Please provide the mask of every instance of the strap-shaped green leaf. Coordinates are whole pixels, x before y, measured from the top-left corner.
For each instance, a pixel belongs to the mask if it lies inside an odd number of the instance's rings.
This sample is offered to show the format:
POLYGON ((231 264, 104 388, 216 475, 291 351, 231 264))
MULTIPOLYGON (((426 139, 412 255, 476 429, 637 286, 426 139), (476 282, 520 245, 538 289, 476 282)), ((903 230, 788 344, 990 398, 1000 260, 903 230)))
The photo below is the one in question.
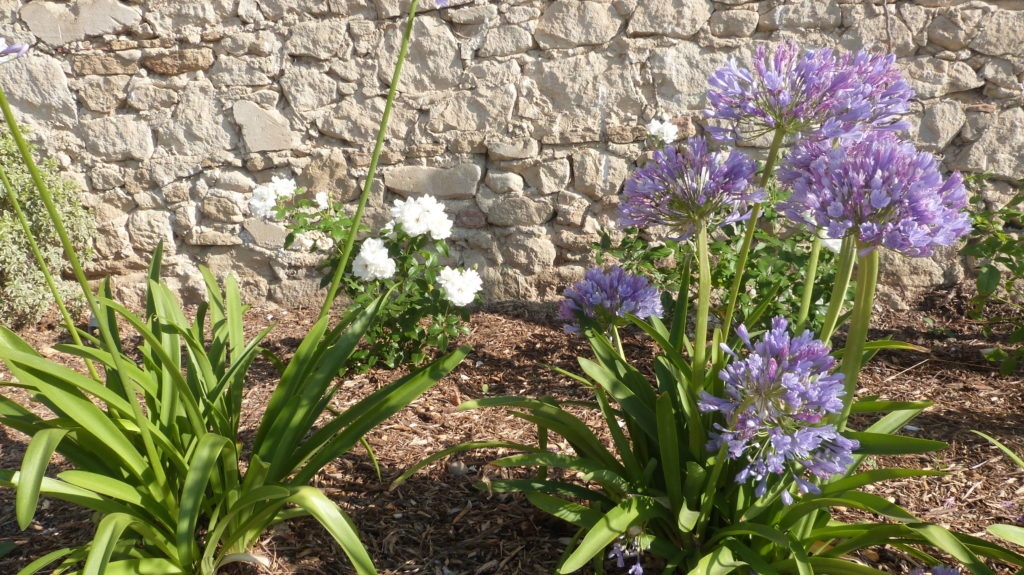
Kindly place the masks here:
POLYGON ((592 508, 545 493, 537 492, 527 492, 527 499, 539 509, 557 518, 582 528, 589 528, 594 525, 604 517, 602 513, 592 508))
POLYGON ((637 496, 621 502, 593 524, 579 545, 573 552, 558 568, 558 573, 567 574, 582 568, 594 557, 603 552, 615 539, 624 534, 632 525, 642 525, 647 521, 663 513, 665 508, 649 497, 637 496))
POLYGON ((989 525, 987 529, 992 534, 1016 545, 1024 547, 1024 527, 1004 524, 989 525))
POLYGON ((784 509, 777 525, 779 529, 786 530, 790 529, 804 516, 816 509, 838 506, 853 507, 888 517, 894 520, 906 523, 917 522, 917 518, 901 507, 879 496, 858 491, 848 491, 834 496, 810 495, 784 509))
POLYGON ((856 432, 848 431, 843 434, 850 439, 856 440, 861 443, 857 451, 857 455, 897 455, 927 453, 937 451, 945 448, 947 444, 943 442, 921 438, 895 435, 888 433, 856 432))
POLYGON ((690 575, 724 575, 738 568, 747 565, 744 561, 734 558, 731 550, 723 545, 715 548, 712 552, 705 555, 699 560, 697 565, 687 573, 690 575))
MULTIPOLYGON (((884 575, 885 572, 880 571, 876 569, 850 561, 839 559, 819 557, 809 557, 807 562, 815 573, 826 573, 830 575, 884 575)), ((782 572, 792 572, 796 562, 792 559, 775 562, 772 566, 782 572)))
POLYGON ((180 496, 180 504, 176 526, 176 545, 181 564, 187 566, 195 561, 197 543, 195 530, 202 512, 206 488, 216 464, 223 450, 232 445, 229 439, 209 432, 200 439, 192 458, 189 462, 189 470, 184 482, 180 496))
POLYGON ((822 485, 821 490, 823 495, 830 495, 856 489, 867 485, 889 480, 906 478, 910 477, 941 476, 947 475, 946 472, 934 470, 908 469, 896 468, 884 468, 864 471, 851 476, 832 480, 822 485))
POLYGON ((358 575, 376 575, 376 570, 351 521, 345 513, 321 491, 313 487, 303 486, 294 489, 293 495, 289 498, 289 502, 295 504, 317 520, 332 536, 342 549, 349 559, 358 575))
POLYGON ((113 551, 120 541, 123 533, 133 523, 139 519, 131 514, 117 513, 104 516, 100 521, 89 547, 89 552, 81 575, 104 575, 107 571, 108 564, 113 551))
POLYGON ((15 501, 16 515, 20 529, 25 530, 31 522, 34 515, 44 474, 56 448, 68 433, 68 429, 53 428, 41 430, 31 439, 24 456, 21 465, 20 477, 17 488, 15 501))
POLYGON ((115 561, 107 563, 104 575, 183 575, 187 572, 179 566, 166 559, 160 558, 146 558, 142 559, 130 559, 115 561))
MULTIPOLYGON (((449 373, 462 361, 471 349, 463 346, 366 397, 324 425, 296 448, 288 461, 289 465, 288 471, 296 470, 291 484, 302 484, 310 481, 323 466, 348 451, 368 433, 382 422, 405 407, 449 373)), ((271 477, 276 478, 271 470, 271 477)))
POLYGON ((927 523, 908 524, 910 529, 921 535, 931 544, 952 556, 969 569, 973 575, 990 575, 994 572, 982 561, 950 531, 938 525, 927 523))

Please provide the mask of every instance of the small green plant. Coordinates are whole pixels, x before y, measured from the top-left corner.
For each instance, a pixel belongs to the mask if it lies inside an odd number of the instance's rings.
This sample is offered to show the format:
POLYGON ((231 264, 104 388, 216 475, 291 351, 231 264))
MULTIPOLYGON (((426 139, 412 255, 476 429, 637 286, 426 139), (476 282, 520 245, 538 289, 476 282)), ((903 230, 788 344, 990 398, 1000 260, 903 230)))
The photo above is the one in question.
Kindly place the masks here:
MULTIPOLYGON (((19 149, 9 130, 3 130, 0 134, 0 165, 6 176, 6 182, 22 200, 19 208, 24 214, 30 230, 26 233, 8 194, 0 192, 0 323, 17 328, 35 322, 52 307, 54 300, 47 287, 44 275, 34 260, 29 238, 34 238, 50 272, 58 277, 69 269, 57 234, 40 196, 36 193, 32 176, 22 161, 19 149)), ((50 158, 40 164, 40 175, 53 194, 53 200, 65 223, 69 237, 83 259, 87 261, 90 257, 95 230, 92 218, 79 201, 80 193, 75 183, 60 176, 56 162, 50 158)), ((64 299, 77 311, 83 309, 84 303, 75 282, 57 280, 57 286, 64 299)))
POLYGON ((452 225, 443 208, 431 195, 396 201, 392 210, 392 219, 385 228, 381 238, 366 238, 351 265, 351 274, 347 276, 346 292, 356 306, 362 306, 385 293, 393 294, 383 303, 380 319, 371 329, 367 346, 355 353, 356 364, 367 369, 379 362, 391 368, 408 363, 417 365, 425 361, 434 349, 444 352, 452 339, 469 332, 464 323, 469 317, 468 305, 476 300, 482 285, 480 277, 475 270, 441 267, 440 258, 449 257, 447 240, 452 225))
POLYGON ((973 312, 975 316, 986 321, 986 330, 991 334, 996 327, 1006 327, 1009 331, 1008 342, 1014 347, 1009 351, 997 348, 985 352, 986 358, 999 364, 1000 372, 1006 375, 1024 367, 1024 189, 1001 207, 993 209, 979 193, 972 196, 972 210, 973 228, 967 244, 961 252, 977 259, 979 264, 976 277, 977 294, 973 298, 973 312), (994 308, 993 304, 1000 304, 1008 313, 989 318, 985 311, 994 308))

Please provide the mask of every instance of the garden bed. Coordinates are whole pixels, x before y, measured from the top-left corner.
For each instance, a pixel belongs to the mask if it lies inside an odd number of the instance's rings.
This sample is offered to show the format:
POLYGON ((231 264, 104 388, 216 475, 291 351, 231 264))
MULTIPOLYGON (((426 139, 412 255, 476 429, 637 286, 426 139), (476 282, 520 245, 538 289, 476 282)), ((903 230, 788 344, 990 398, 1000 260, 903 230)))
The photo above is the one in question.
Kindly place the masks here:
MULTIPOLYGON (((461 441, 491 439, 530 441, 534 431, 529 424, 496 410, 460 412, 456 407, 465 400, 490 395, 552 396, 562 399, 588 399, 589 391, 548 367, 576 368, 576 357, 590 355, 581 337, 564 333, 548 308, 507 306, 473 314, 471 322, 473 333, 463 341, 474 349, 465 362, 437 386, 368 435, 383 479, 379 480, 370 457, 360 448, 325 468, 314 482, 351 513, 381 574, 550 574, 574 531, 535 509, 520 497, 488 493, 473 486, 504 471, 486 465, 496 454, 492 451, 471 452, 428 467, 395 490, 387 489, 391 480, 421 458, 461 441)), ((863 372, 861 392, 895 400, 928 400, 936 402, 904 430, 908 434, 950 442, 946 450, 927 455, 888 460, 877 464, 946 470, 946 476, 893 481, 879 485, 875 491, 922 518, 969 534, 983 535, 987 524, 1024 522, 1024 475, 972 430, 985 431, 1019 452, 1024 451, 1024 377, 1001 377, 981 358, 980 350, 1000 343, 985 337, 979 324, 964 318, 962 300, 955 299, 930 301, 927 309, 877 315, 874 337, 887 335, 930 348, 929 354, 905 352, 877 356, 863 372)), ((88 513, 58 501, 44 501, 30 529, 20 532, 14 519, 13 490, 0 490, 0 541, 14 541, 19 548, 0 560, 0 573, 11 573, 49 550, 91 537, 93 527, 88 513)), ((238 567, 235 574, 331 574, 352 572, 345 557, 318 524, 311 520, 291 523, 265 535, 256 551, 268 558, 269 568, 238 567)), ((265 345, 283 357, 293 349, 315 319, 315 310, 287 312, 259 307, 251 311, 245 325, 254 331, 277 321, 265 345)), ((341 408, 396 378, 395 372, 378 370, 347 376, 335 401, 341 408)), ((260 407, 276 383, 274 371, 265 362, 252 368, 245 400, 247 406, 260 407)), ((4 428, 0 433, 0 464, 7 469, 18 465, 26 438, 4 428)), ((882 570, 903 573, 917 566, 898 554, 882 549, 861 558, 882 570)), ((49 349, 61 336, 56 324, 44 323, 24 336, 39 349, 49 349)), ((633 351, 644 352, 640 338, 626 338, 633 351)))

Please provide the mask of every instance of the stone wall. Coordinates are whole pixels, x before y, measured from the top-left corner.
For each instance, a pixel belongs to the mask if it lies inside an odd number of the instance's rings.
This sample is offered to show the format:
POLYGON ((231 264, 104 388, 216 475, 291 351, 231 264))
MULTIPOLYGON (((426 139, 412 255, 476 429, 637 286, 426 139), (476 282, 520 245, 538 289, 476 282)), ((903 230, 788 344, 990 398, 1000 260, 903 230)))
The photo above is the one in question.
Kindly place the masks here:
MULTIPOLYGON (((442 198, 456 221, 453 256, 460 265, 479 265, 491 300, 552 298, 588 264, 596 229, 613 224, 620 186, 642 149, 643 125, 657 114, 668 114, 688 133, 699 132, 707 75, 730 58, 748 60, 756 43, 792 38, 807 46, 894 51, 917 92, 914 135, 921 146, 943 156, 945 168, 989 173, 991 201, 1005 200, 1013 181, 1024 177, 1024 1, 905 1, 581 0, 423 0, 382 163, 383 180, 371 203, 370 224, 380 223, 392 198, 426 192, 442 198)), ((300 184, 350 202, 364 179, 409 0, 81 0, 66 2, 0 0, 1 32, 9 41, 34 44, 30 57, 0 67, 0 81, 37 142, 82 184, 101 231, 95 275, 116 275, 122 288, 133 289, 159 240, 168 244, 166 275, 188 297, 199 292, 198 264, 239 275, 249 297, 308 303, 317 282, 311 255, 282 250, 283 227, 252 218, 247 206, 253 187, 276 176, 295 177, 300 184)), ((943 260, 885 258, 888 293, 913 293, 961 280, 965 272, 951 249, 943 260)))

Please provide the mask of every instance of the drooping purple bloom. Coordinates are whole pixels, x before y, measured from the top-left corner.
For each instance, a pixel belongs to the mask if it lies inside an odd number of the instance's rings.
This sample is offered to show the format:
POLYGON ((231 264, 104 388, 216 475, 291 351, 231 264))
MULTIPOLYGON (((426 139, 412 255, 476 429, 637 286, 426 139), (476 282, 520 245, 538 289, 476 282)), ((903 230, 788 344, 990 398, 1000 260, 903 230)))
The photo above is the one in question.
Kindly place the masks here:
POLYGON ((899 120, 908 110, 913 91, 895 66, 895 56, 863 52, 838 54, 829 48, 801 52, 795 41, 779 44, 771 54, 764 43, 757 47, 750 69, 741 67, 733 60, 710 76, 706 116, 716 123, 707 129, 716 138, 756 137, 780 128, 787 134, 811 134, 816 138, 834 138, 855 135, 866 129, 900 129, 906 126, 899 120))
POLYGON ((880 245, 917 258, 931 255, 936 246, 950 246, 970 231, 970 221, 965 209, 968 197, 961 175, 955 172, 944 181, 935 157, 886 132, 875 132, 859 141, 805 141, 794 148, 781 165, 778 175, 780 181, 792 189, 791 197, 780 205, 780 210, 796 221, 824 229, 829 237, 841 238, 850 233, 854 233, 864 253, 880 245))
POLYGON ((28 44, 16 44, 8 45, 5 39, 0 38, 0 63, 4 63, 14 59, 20 58, 26 55, 30 47, 28 44))
POLYGON ((735 149, 725 152, 709 152, 704 138, 691 138, 681 151, 671 146, 655 152, 651 161, 634 172, 625 182, 619 222, 624 227, 662 225, 669 227, 678 239, 682 240, 693 234, 699 225, 713 227, 743 219, 753 204, 767 197, 762 190, 751 187, 756 168, 751 160, 735 149))
MULTIPOLYGON (((761 496, 767 491, 769 476, 774 475, 793 479, 798 493, 818 492, 818 487, 803 477, 804 472, 823 478, 842 472, 852 463, 852 451, 859 446, 858 442, 845 438, 830 424, 820 424, 824 416, 842 411, 844 390, 842 373, 831 373, 837 363, 824 343, 814 338, 809 330, 794 338, 788 333, 788 321, 781 317, 772 319, 771 329, 756 343, 751 343, 745 327, 741 326, 736 331, 749 351, 744 359, 723 344, 723 348, 734 360, 718 374, 724 384, 724 399, 703 391, 698 407, 705 412, 717 411, 725 417, 725 425, 717 424, 707 448, 713 452, 725 445, 730 459, 744 459, 747 464, 736 476, 737 483, 755 482, 755 495, 761 496)), ((792 500, 792 493, 783 490, 782 498, 788 505, 792 500)))
POLYGON ((558 319, 568 322, 564 327, 568 332, 578 332, 584 319, 595 322, 599 328, 606 329, 613 325, 624 325, 626 316, 631 315, 642 318, 661 317, 662 309, 659 291, 652 286, 647 278, 629 273, 616 265, 605 271, 599 268, 591 268, 584 274, 584 279, 565 289, 563 301, 558 312, 558 319))
POLYGON ((937 565, 931 568, 931 575, 961 575, 959 569, 951 567, 944 565, 937 565))

